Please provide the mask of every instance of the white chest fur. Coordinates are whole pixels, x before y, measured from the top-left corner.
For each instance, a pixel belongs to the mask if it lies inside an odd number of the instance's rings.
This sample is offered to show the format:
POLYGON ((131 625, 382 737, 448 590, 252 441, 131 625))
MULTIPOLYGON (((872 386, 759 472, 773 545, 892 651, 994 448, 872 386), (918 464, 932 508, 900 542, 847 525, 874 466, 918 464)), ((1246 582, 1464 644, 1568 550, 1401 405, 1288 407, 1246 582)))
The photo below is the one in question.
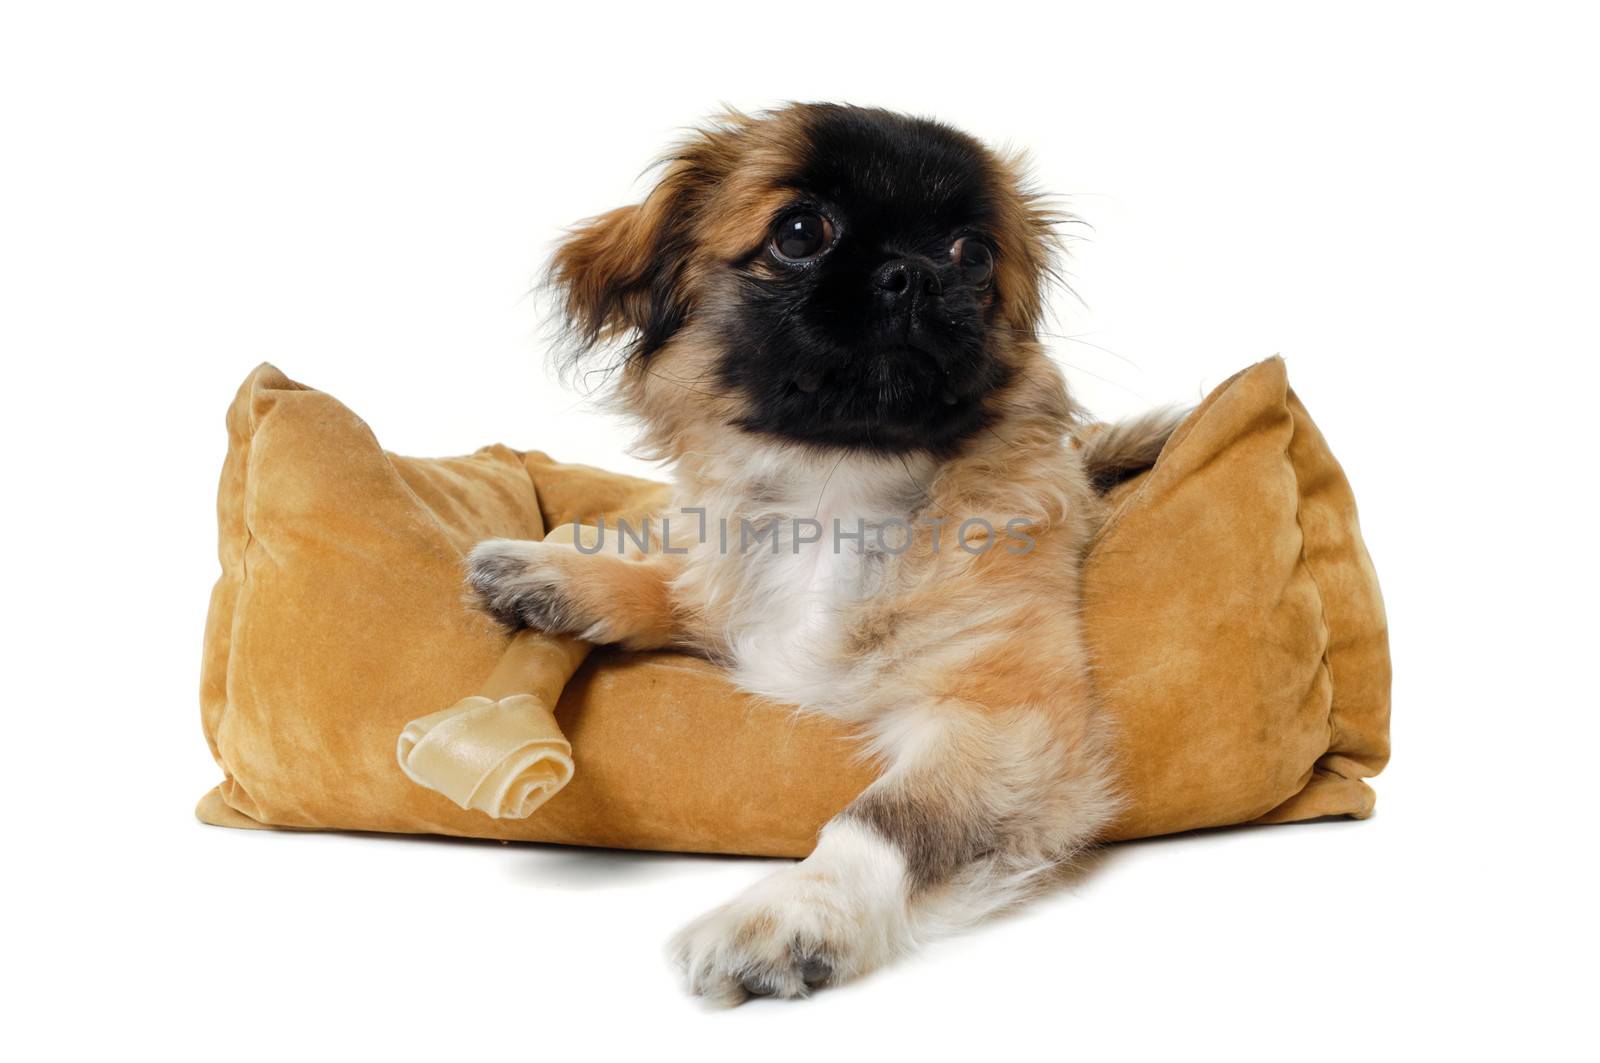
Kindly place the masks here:
POLYGON ((932 470, 930 461, 903 462, 898 458, 797 456, 793 450, 761 450, 694 503, 705 507, 710 535, 693 553, 682 584, 708 604, 707 614, 718 618, 733 677, 743 688, 778 701, 846 717, 862 700, 857 686, 869 678, 845 645, 853 618, 894 573, 897 546, 905 541, 932 470))

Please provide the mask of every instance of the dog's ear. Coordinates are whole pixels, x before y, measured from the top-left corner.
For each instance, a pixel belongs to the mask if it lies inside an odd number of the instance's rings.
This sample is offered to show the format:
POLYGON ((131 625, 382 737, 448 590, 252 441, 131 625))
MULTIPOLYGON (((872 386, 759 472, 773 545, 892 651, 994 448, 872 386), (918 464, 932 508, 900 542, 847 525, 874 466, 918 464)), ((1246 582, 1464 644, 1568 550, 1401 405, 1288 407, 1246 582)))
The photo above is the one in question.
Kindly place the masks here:
POLYGON ((1063 227, 1079 221, 1036 190, 1028 178, 1029 164, 1025 153, 1013 152, 998 158, 1000 226, 999 286, 1005 295, 1011 326, 1032 334, 1043 322, 1050 284, 1062 282, 1057 263, 1064 252, 1063 227))
POLYGON ((659 188, 644 203, 622 207, 589 220, 572 231, 558 246, 550 266, 549 281, 559 296, 562 314, 577 354, 634 333, 630 354, 647 353, 665 342, 682 322, 686 307, 681 287, 687 249, 671 198, 659 188))
POLYGON ((547 280, 557 295, 574 359, 598 346, 623 341, 628 360, 647 358, 671 338, 685 321, 692 304, 689 282, 695 245, 693 234, 696 216, 715 176, 707 172, 696 152, 687 151, 667 159, 661 179, 643 203, 618 208, 580 224, 557 245, 547 280))

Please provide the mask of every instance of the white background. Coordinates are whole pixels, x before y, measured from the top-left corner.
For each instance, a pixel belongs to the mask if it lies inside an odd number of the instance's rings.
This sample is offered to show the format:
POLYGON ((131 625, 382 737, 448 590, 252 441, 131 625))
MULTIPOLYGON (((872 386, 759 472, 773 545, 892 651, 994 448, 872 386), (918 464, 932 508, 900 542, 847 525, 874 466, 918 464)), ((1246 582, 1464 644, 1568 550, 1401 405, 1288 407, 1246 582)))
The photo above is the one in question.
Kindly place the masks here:
POLYGON ((1594 443, 1597 223, 1595 28, 1583 6, 1259 6, 746 3, 715 5, 157 6, 8 5, 0 19, 0 306, 8 669, 4 748, 5 1023, 13 1058, 150 1052, 157 1058, 610 1058, 613 1052, 703 1058, 1072 1057, 1380 1058, 1423 1048, 1564 1058, 1593 1052, 1594 443), (215 562, 214 493, 232 391, 261 359, 342 398, 402 453, 456 454, 496 440, 627 470, 626 432, 545 376, 530 286, 559 227, 642 194, 635 177, 670 136, 723 102, 754 109, 786 99, 836 99, 922 112, 1033 151, 1039 179, 1094 225, 1070 265, 1081 302, 1060 296, 1054 346, 1082 398, 1103 416, 1192 399, 1241 366, 1278 351, 1354 482, 1393 621, 1395 755, 1373 820, 1233 831, 1114 847, 1076 889, 813 1002, 710 1013, 680 993, 660 949, 676 926, 769 869, 763 862, 396 839, 233 832, 198 826, 189 808, 219 777, 201 739, 195 695, 201 627, 215 562))

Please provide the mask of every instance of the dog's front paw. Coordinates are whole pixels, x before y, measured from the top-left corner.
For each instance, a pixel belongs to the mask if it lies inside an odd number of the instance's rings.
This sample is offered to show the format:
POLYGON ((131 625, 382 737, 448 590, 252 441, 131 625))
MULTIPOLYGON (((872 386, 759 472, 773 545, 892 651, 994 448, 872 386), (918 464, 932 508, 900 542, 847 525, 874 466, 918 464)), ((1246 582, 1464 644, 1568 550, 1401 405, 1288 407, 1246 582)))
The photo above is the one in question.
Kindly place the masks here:
POLYGON ((845 981, 880 963, 893 927, 873 924, 879 920, 831 878, 812 874, 803 865, 777 873, 731 903, 708 912, 678 933, 669 949, 683 971, 690 992, 731 1007, 753 996, 804 997, 815 989, 845 981))
POLYGON ((552 633, 574 634, 593 639, 600 634, 593 618, 586 616, 564 584, 569 580, 562 564, 568 549, 560 544, 500 539, 480 542, 467 558, 467 581, 474 604, 510 631, 531 628, 552 633))

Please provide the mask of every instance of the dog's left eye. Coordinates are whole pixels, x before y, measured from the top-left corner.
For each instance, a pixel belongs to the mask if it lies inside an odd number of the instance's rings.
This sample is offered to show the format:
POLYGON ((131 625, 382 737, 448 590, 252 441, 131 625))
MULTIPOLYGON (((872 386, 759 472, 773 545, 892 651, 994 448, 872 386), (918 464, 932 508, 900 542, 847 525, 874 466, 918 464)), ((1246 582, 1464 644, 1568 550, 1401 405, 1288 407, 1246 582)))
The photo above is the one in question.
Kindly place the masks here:
POLYGON ((951 259, 957 266, 963 279, 967 282, 979 288, 985 288, 992 278, 994 267, 993 253, 985 241, 978 238, 965 236, 956 240, 951 249, 951 259))
POLYGON ((804 262, 817 258, 832 245, 834 238, 834 227, 825 216, 815 211, 798 211, 787 215, 779 222, 771 243, 772 250, 777 257, 787 262, 804 262))

